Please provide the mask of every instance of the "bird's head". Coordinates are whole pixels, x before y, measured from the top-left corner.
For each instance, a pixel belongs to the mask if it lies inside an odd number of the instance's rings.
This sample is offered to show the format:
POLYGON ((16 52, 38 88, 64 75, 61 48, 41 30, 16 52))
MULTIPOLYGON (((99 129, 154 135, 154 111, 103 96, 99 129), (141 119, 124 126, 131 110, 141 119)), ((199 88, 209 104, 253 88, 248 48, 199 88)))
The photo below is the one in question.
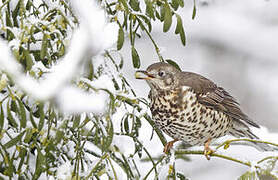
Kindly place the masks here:
POLYGON ((180 72, 178 69, 171 65, 167 63, 163 63, 161 62, 159 63, 155 63, 149 66, 146 71, 142 70, 136 71, 135 75, 136 79, 142 79, 147 81, 152 90, 169 90, 175 88, 177 85, 177 80, 174 78, 175 74, 179 73, 180 72))

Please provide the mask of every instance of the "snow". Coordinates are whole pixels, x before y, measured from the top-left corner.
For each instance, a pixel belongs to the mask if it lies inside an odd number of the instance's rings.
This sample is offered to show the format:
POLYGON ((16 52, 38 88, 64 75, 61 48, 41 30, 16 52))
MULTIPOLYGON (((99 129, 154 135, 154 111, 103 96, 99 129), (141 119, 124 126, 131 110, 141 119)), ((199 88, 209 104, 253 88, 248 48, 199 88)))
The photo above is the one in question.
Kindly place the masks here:
POLYGON ((22 71, 22 69, 16 61, 12 56, 7 44, 8 43, 3 42, 3 40, 0 40, 1 57, 0 60, 1 69, 8 72, 12 72, 11 75, 18 76, 20 75, 17 73, 22 71))
MULTIPOLYGON (((96 56, 115 43, 117 39, 117 28, 115 23, 107 23, 105 16, 104 11, 100 9, 91 1, 84 2, 82 3, 73 1, 74 6, 80 15, 81 21, 80 27, 74 32, 68 52, 63 59, 49 70, 51 72, 44 76, 44 79, 39 82, 28 76, 24 75, 22 68, 11 54, 7 44, 1 40, 0 41, 1 56, 0 61, 1 69, 5 70, 24 91, 34 97, 35 99, 45 101, 45 100, 56 99, 58 104, 65 112, 81 112, 85 111, 96 112, 98 113, 105 110, 105 106, 108 99, 109 98, 101 93, 90 92, 90 95, 74 88, 69 85, 71 80, 78 71, 80 65, 84 65, 84 59, 86 60, 93 56, 96 56), (71 103, 74 98, 75 106, 71 103)), ((8 45, 15 48, 19 45, 17 38, 8 45)), ((105 89, 105 83, 103 83, 105 89)))
POLYGON ((71 179, 72 176, 73 168, 70 162, 71 161, 66 161, 66 162, 58 167, 57 172, 57 179, 64 180, 71 179))
POLYGON ((98 6, 95 1, 85 0, 83 0, 81 4, 79 1, 71 1, 73 9, 74 9, 77 15, 81 20, 80 19, 81 24, 87 25, 86 26, 87 31, 88 29, 89 36, 86 37, 90 40, 91 51, 95 54, 99 51, 107 48, 112 46, 117 40, 117 36, 118 28, 117 24, 115 22, 107 24, 106 19, 104 15, 104 11, 98 7, 98 6))
POLYGON ((112 145, 116 145, 119 149, 121 153, 122 153, 127 157, 134 153, 135 149, 134 146, 134 142, 131 137, 120 135, 115 135, 113 138, 112 145))
POLYGON ((94 88, 99 89, 106 89, 110 91, 111 93, 115 94, 116 92, 116 90, 115 90, 113 82, 111 81, 111 77, 105 74, 103 75, 102 75, 97 79, 93 81, 89 81, 89 80, 85 78, 81 78, 81 82, 82 81, 90 85, 94 88))
POLYGON ((67 112, 73 113, 84 112, 90 112, 99 113, 103 112, 106 108, 109 98, 107 94, 103 91, 101 91, 93 93, 87 93, 77 88, 71 87, 64 88, 66 87, 64 87, 59 94, 60 94, 56 99, 58 104, 62 111, 67 112))

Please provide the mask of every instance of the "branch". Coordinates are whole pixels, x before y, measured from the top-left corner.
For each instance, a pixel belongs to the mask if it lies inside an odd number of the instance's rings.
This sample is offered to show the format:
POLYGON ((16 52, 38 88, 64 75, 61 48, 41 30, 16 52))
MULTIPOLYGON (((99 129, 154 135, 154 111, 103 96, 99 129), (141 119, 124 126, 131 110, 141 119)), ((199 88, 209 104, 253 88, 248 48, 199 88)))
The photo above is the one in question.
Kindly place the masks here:
POLYGON ((235 142, 244 141, 249 142, 262 143, 267 144, 278 147, 278 144, 270 142, 260 140, 252 139, 231 139, 233 140, 228 140, 222 143, 216 147, 216 150, 223 146, 229 145, 230 143, 235 142))
MULTIPOLYGON (((160 61, 163 62, 164 62, 164 60, 160 52, 160 50, 158 46, 152 37, 150 33, 145 27, 143 24, 141 27, 146 33, 152 42, 155 48, 155 49, 160 61)), ((135 16, 138 20, 139 24, 141 22, 137 16, 136 17, 136 13, 135 16)))
MULTIPOLYGON (((254 167, 257 169, 262 169, 260 170, 264 169, 258 165, 251 165, 253 164, 249 161, 244 161, 236 158, 213 152, 213 153, 209 155, 212 157, 217 157, 223 159, 224 159, 235 162, 242 165, 247 166, 250 168, 254 167)), ((252 142, 269 144, 278 147, 278 144, 273 143, 265 141, 260 140, 246 139, 231 139, 233 140, 228 140, 224 142, 216 147, 216 150, 223 146, 224 146, 224 148, 232 142, 245 141, 252 142)), ((200 150, 176 150, 174 153, 175 156, 180 155, 204 155, 204 151, 200 150)), ((147 178, 156 167, 158 164, 162 163, 163 160, 171 154, 169 154, 161 157, 160 157, 156 163, 153 163, 153 166, 146 175, 143 179, 147 179, 147 178)), ((267 160, 272 159, 278 159, 278 156, 268 156, 270 157, 266 157, 258 161, 256 164, 259 164, 267 160)))
MULTIPOLYGON (((217 157, 228 160, 239 163, 240 164, 245 165, 249 167, 251 167, 251 163, 249 162, 243 161, 238 159, 232 158, 232 157, 221 154, 215 153, 215 152, 209 155, 212 157, 217 157)), ((187 150, 177 150, 179 151, 175 151, 175 155, 182 155, 186 154, 193 155, 204 155, 204 151, 200 151, 199 149, 199 151, 187 150)))
MULTIPOLYGON (((249 167, 252 167, 251 163, 249 162, 244 161, 227 156, 223 155, 224 154, 220 154, 213 152, 215 153, 210 154, 211 157, 216 157, 232 161, 249 167)), ((174 152, 175 156, 180 155, 204 155, 204 151, 199 150, 195 151, 196 150, 178 150, 174 152)), ((155 170, 157 165, 163 162, 163 161, 166 157, 170 155, 170 154, 166 155, 165 155, 159 158, 158 160, 149 171, 143 179, 144 180, 146 180, 153 170, 155 170)), ((260 167, 256 166, 254 167, 258 168, 260 167)))
POLYGON ((38 101, 57 100, 57 103, 62 110, 72 112, 104 112, 106 103, 102 103, 102 107, 97 104, 106 101, 107 97, 104 97, 103 94, 93 94, 84 92, 77 88, 72 87, 71 82, 72 79, 80 69, 80 65, 84 65, 84 61, 90 61, 92 57, 97 55, 107 48, 111 47, 117 39, 118 26, 114 23, 107 23, 106 16, 103 10, 99 8, 98 4, 88 0, 85 2, 78 2, 72 1, 73 7, 76 12, 80 17, 80 26, 74 31, 70 45, 66 54, 63 58, 59 60, 59 63, 51 68, 49 73, 38 81, 30 77, 25 75, 23 69, 12 54, 7 43, 0 39, 0 47, 1 51, 0 64, 0 70, 2 69, 23 91, 33 97, 38 101), (72 97, 78 97, 74 100, 80 100, 78 105, 72 102, 72 97), (87 102, 92 102, 92 104, 88 106, 87 102), (70 102, 65 103, 65 99, 70 102), (79 106, 79 110, 75 108, 79 106))

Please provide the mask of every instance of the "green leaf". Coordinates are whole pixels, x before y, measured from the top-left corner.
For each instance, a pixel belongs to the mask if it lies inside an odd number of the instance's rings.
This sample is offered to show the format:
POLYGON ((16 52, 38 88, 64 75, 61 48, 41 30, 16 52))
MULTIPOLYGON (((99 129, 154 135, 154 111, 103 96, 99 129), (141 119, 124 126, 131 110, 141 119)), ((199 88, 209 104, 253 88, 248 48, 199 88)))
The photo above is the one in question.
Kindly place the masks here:
POLYGON ((4 114, 2 105, 1 103, 1 107, 0 118, 0 133, 1 133, 3 128, 4 122, 4 114))
POLYGON ((10 16, 10 12, 8 10, 5 12, 6 16, 6 25, 9 27, 13 27, 13 26, 10 16))
MULTIPOLYGON (((160 6, 160 18, 159 18, 161 22, 164 21, 165 15, 165 6, 160 6)), ((159 16, 159 13, 156 14, 159 16)))
POLYGON ((162 17, 160 15, 158 11, 155 11, 155 14, 156 18, 160 20, 161 21, 162 21, 162 17))
POLYGON ((118 25, 119 25, 118 37, 117 46, 117 50, 120 50, 122 48, 124 41, 124 32, 122 27, 119 23, 118 25))
POLYGON ((44 34, 43 36, 41 48, 40 54, 40 58, 42 61, 47 54, 47 48, 48 40, 47 36, 48 38, 47 34, 44 34))
POLYGON ((142 156, 142 150, 143 146, 139 143, 134 143, 135 145, 135 150, 134 154, 137 153, 140 159, 142 156))
POLYGON ((143 21, 147 24, 149 32, 153 31, 152 30, 152 26, 150 20, 148 19, 149 18, 143 15, 138 15, 142 20, 143 18, 143 21))
POLYGON ((122 69, 124 64, 124 62, 123 57, 121 57, 119 65, 118 65, 120 69, 122 69))
POLYGON ((228 149, 230 147, 230 143, 226 143, 224 147, 224 149, 228 149))
POLYGON ((15 171, 14 162, 15 164, 14 160, 14 156, 10 159, 8 159, 8 167, 5 169, 4 174, 10 177, 14 176, 12 175, 16 173, 15 171))
POLYGON ((18 166, 17 171, 20 172, 25 159, 26 158, 27 158, 26 154, 27 156, 27 150, 26 149, 21 147, 19 154, 20 161, 18 166))
POLYGON ((129 12, 129 7, 128 9, 127 1, 125 0, 119 0, 119 3, 120 1, 123 6, 126 12, 129 12))
MULTIPOLYGON (((56 114, 54 110, 51 111, 48 121, 49 120, 50 122, 54 122, 52 121, 56 118, 56 114)), ((49 109, 49 111, 50 111, 50 110, 49 109)))
POLYGON ((33 135, 32 129, 31 128, 27 128, 26 133, 26 134, 23 141, 26 143, 29 143, 30 142, 33 135))
POLYGON ((177 23, 175 31, 175 34, 181 33, 180 32, 183 27, 182 19, 181 19, 180 15, 176 14, 175 14, 177 19, 177 23))
POLYGON ((12 126, 17 128, 18 126, 18 125, 15 120, 11 112, 10 105, 8 104, 10 104, 8 101, 7 106, 7 118, 9 122, 12 126))
POLYGON ((57 144, 59 144, 64 136, 64 132, 60 130, 57 130, 56 132, 56 136, 55 140, 57 144))
MULTIPOLYGON (((6 25, 10 27, 13 27, 10 15, 10 13, 7 9, 7 11, 5 11, 6 17, 6 25)), ((15 38, 15 36, 11 30, 7 29, 7 40, 9 41, 15 38)))
POLYGON ((183 27, 182 27, 179 33, 180 34, 180 38, 182 42, 182 43, 185 47, 186 43, 186 40, 184 31, 183 27))
POLYGON ((129 121, 128 123, 129 119, 127 115, 126 118, 124 120, 124 129, 126 134, 130 133, 129 132, 129 121))
POLYGON ((180 180, 187 180, 187 179, 182 173, 178 172, 177 171, 176 175, 179 179, 180 180))
POLYGON ((193 9, 192 18, 194 21, 194 19, 196 15, 196 9, 195 0, 194 0, 194 4, 193 9))
POLYGON ((163 28, 163 32, 167 32, 170 28, 172 23, 172 13, 170 8, 168 4, 165 4, 164 6, 165 12, 164 21, 163 28))
POLYGON ((35 61, 41 61, 40 54, 41 53, 40 50, 32 50, 32 53, 34 57, 35 61))
POLYGON ((17 98, 18 104, 19 104, 19 108, 20 112, 19 110, 20 118, 20 124, 21 128, 25 128, 26 126, 26 112, 23 104, 21 100, 17 98))
POLYGON ((40 103, 39 106, 39 110, 40 118, 38 128, 39 132, 43 127, 45 119, 44 107, 43 103, 40 103))
POLYGON ((152 2, 149 0, 147 0, 145 1, 146 5, 146 12, 147 16, 148 16, 154 20, 155 20, 154 12, 152 2))
POLYGON ((16 113, 18 112, 18 110, 16 102, 13 100, 11 100, 11 106, 10 110, 16 113))
POLYGON ((164 60, 169 64, 170 64, 176 68, 181 71, 181 70, 178 64, 174 61, 170 59, 166 59, 168 60, 164 60))
POLYGON ((77 129, 80 124, 80 116, 74 116, 73 119, 73 124, 72 128, 75 129, 77 129))
POLYGON ((184 7, 184 1, 182 0, 177 0, 180 7, 184 7))
POLYGON ((112 80, 115 90, 120 90, 120 89, 119 85, 114 76, 112 76, 112 80))
POLYGON ((33 127, 37 129, 37 126, 35 120, 34 122, 33 114, 34 113, 30 112, 30 120, 33 126, 33 127))
POLYGON ((20 14, 19 11, 20 13, 20 5, 22 2, 22 0, 19 0, 16 6, 12 12, 12 16, 14 24, 15 27, 19 27, 17 20, 18 21, 17 19, 20 14))
POLYGON ((23 54, 25 58, 25 63, 27 72, 28 70, 29 72, 34 64, 30 54, 28 50, 27 52, 27 50, 23 48, 23 54))
POLYGON ((140 9, 139 1, 137 0, 130 0, 129 3, 131 7, 134 11, 139 11, 140 9))
POLYGON ((22 136, 24 135, 26 131, 23 131, 23 132, 19 134, 19 135, 12 139, 3 146, 8 149, 9 148, 15 145, 20 141, 21 141, 22 136))
POLYGON ((135 125, 135 130, 138 136, 139 132, 138 132, 142 125, 141 122, 140 118, 136 116, 135 120, 136 118, 135 125))
POLYGON ((172 1, 171 5, 176 12, 177 8, 178 10, 179 4, 178 0, 172 0, 172 1))
POLYGON ((131 51, 132 51, 132 55, 133 67, 136 68, 140 68, 140 59, 138 54, 137 51, 133 45, 131 51))
POLYGON ((108 131, 107 135, 108 134, 106 138, 105 139, 105 143, 103 147, 104 147, 104 151, 107 151, 111 144, 113 139, 114 131, 113 125, 111 121, 112 120, 109 120, 109 124, 107 128, 107 133, 108 131))
POLYGON ((31 9, 32 3, 30 0, 28 0, 26 4, 26 10, 29 11, 31 9))
POLYGON ((38 152, 36 160, 36 167, 35 172, 33 178, 34 179, 39 179, 39 178, 41 174, 44 170, 45 160, 45 156, 42 154, 40 149, 38 148, 37 147, 37 152, 38 152))

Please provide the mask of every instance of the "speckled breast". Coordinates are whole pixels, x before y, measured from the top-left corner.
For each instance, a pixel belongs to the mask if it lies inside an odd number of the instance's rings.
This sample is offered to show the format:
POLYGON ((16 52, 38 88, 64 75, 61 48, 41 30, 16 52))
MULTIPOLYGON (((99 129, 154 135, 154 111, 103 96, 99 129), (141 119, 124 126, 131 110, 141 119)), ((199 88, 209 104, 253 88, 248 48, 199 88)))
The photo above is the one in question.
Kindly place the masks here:
POLYGON ((158 128, 160 129, 170 136, 175 139, 182 140, 192 145, 202 144, 210 138, 215 138, 220 137, 226 134, 231 126, 231 122, 227 115, 223 113, 198 103, 196 95, 191 88, 182 88, 182 89, 167 91, 160 92, 155 95, 151 92, 150 95, 151 103, 150 107, 152 114, 154 120, 158 128))

